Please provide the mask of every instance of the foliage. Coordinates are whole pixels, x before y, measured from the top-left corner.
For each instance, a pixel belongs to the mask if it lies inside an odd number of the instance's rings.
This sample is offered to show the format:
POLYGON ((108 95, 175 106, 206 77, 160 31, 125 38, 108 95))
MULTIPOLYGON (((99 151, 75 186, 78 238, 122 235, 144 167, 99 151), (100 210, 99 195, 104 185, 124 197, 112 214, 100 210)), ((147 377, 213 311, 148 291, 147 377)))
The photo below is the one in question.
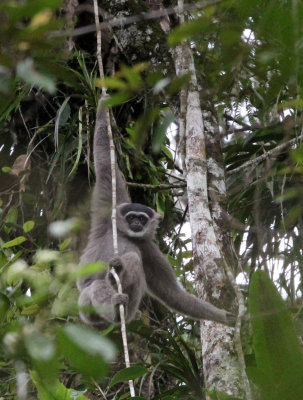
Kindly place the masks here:
POLYGON ((256 360, 256 367, 252 367, 248 368, 249 375, 254 383, 261 389, 261 398, 273 400, 282 398, 289 399, 299 398, 302 396, 303 384, 303 351, 289 314, 283 301, 276 288, 266 274, 262 271, 258 271, 253 274, 250 290, 249 303, 249 307, 253 329, 253 343, 256 360))
POLYGON ((42 88, 50 93, 54 94, 56 89, 54 77, 59 74, 61 69, 59 64, 63 39, 52 38, 52 43, 50 48, 49 41, 49 32, 62 28, 63 24, 63 20, 54 17, 57 9, 61 6, 62 0, 45 0, 47 1, 34 0, 30 2, 15 2, 8 0, 3 0, 0 6, 1 16, 0 33, 3 45, 0 56, 1 61, 0 78, 0 111, 4 113, 2 117, 7 117, 11 111, 13 107, 17 107, 26 94, 26 88, 24 91, 24 85, 18 86, 18 79, 27 84, 42 88))

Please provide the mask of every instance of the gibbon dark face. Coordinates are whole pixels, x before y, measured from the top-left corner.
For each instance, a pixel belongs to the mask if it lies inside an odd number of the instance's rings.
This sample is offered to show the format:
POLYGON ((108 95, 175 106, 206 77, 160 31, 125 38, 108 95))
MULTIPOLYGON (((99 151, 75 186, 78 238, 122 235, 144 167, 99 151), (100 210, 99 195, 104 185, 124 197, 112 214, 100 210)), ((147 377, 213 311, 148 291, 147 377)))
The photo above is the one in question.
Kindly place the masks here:
POLYGON ((139 203, 132 203, 123 203, 117 207, 117 227, 119 231, 125 235, 133 240, 140 240, 149 238, 152 239, 158 226, 158 223, 160 218, 160 214, 156 213, 153 209, 139 203))
POLYGON ((142 213, 130 212, 125 217, 125 218, 128 223, 131 230, 135 232, 141 232, 143 228, 146 224, 148 220, 148 216, 146 214, 142 213))
POLYGON ((148 224, 149 220, 153 217, 154 212, 150 208, 138 203, 129 204, 124 206, 121 211, 121 214, 125 219, 127 223, 130 230, 137 233, 143 231, 144 227, 148 224))

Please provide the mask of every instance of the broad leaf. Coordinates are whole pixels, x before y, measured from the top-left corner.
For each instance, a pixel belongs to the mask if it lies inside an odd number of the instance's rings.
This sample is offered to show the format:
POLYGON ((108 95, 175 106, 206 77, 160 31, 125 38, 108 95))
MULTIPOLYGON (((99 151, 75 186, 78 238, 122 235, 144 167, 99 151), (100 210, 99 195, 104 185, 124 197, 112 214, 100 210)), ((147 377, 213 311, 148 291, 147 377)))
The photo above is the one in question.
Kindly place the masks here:
POLYGON ((259 270, 253 274, 249 295, 249 309, 251 316, 253 331, 253 343, 258 371, 249 371, 256 377, 260 377, 254 381, 260 384, 265 400, 274 399, 298 399, 302 397, 303 389, 303 356, 302 349, 291 319, 285 304, 273 283, 263 271, 259 270), (264 381, 262 375, 266 377, 264 381))
POLYGON ((125 382, 129 380, 133 380, 146 374, 148 370, 144 367, 137 365, 139 366, 134 366, 120 370, 114 376, 109 386, 110 387, 111 387, 120 382, 125 382))
POLYGON ((2 247, 3 248, 7 248, 19 245, 26 241, 27 240, 26 237, 22 236, 20 236, 10 241, 3 244, 2 247))
POLYGON ((107 363, 114 360, 116 352, 114 346, 109 340, 90 328, 78 325, 70 324, 59 330, 57 336, 58 336, 59 350, 69 361, 72 366, 78 371, 90 377, 97 379, 105 375, 108 369, 107 363))
POLYGON ((27 233, 31 231, 34 227, 35 226, 35 222, 32 220, 30 220, 26 222, 23 225, 23 229, 25 233, 27 233))
POLYGON ((57 380, 50 385, 45 383, 42 378, 40 378, 38 374, 33 370, 30 375, 38 391, 39 400, 86 400, 89 398, 84 395, 85 391, 78 391, 74 389, 67 389, 62 383, 57 380))

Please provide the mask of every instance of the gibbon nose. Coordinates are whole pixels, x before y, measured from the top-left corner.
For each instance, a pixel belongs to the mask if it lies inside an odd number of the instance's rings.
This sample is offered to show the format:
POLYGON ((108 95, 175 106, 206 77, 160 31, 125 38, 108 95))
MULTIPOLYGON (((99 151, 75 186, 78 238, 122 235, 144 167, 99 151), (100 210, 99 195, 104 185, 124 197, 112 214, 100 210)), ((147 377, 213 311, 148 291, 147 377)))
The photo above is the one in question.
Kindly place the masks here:
POLYGON ((140 223, 139 222, 135 222, 131 224, 131 229, 136 232, 138 232, 142 230, 142 227, 140 223))

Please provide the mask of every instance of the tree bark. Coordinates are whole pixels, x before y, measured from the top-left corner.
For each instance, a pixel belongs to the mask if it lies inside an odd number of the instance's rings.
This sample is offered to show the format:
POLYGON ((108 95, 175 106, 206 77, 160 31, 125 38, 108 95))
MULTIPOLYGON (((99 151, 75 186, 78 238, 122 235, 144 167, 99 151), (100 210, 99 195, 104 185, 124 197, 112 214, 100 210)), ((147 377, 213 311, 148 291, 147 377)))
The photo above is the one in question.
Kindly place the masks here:
MULTIPOLYGON (((192 73, 186 98, 186 111, 185 120, 181 126, 185 126, 185 159, 189 212, 192 235, 194 260, 196 267, 198 285, 197 287, 199 295, 204 299, 222 308, 226 307, 225 294, 226 278, 223 266, 224 262, 217 235, 222 230, 214 223, 213 218, 221 218, 221 209, 217 196, 214 197, 213 208, 213 216, 210 211, 207 170, 209 167, 211 189, 225 197, 225 189, 224 170, 211 157, 207 158, 206 153, 206 145, 205 130, 192 51, 186 42, 177 47, 173 53, 177 76, 188 70, 192 73)), ((204 381, 206 387, 222 391, 237 396, 242 392, 239 369, 233 341, 233 329, 214 322, 201 321, 201 334, 204 381)), ((182 93, 180 109, 184 109, 184 93, 182 93)), ((213 133, 209 125, 208 134, 213 133)), ((220 235, 223 241, 224 235, 220 235)))

